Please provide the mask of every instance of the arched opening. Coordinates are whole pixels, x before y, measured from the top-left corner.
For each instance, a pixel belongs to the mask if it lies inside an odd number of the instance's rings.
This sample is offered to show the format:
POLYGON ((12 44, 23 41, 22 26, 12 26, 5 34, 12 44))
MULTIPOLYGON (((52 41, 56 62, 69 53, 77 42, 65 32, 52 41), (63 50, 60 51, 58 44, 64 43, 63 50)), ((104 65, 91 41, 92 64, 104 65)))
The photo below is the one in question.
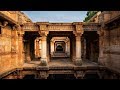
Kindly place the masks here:
POLYGON ((60 51, 63 52, 63 47, 60 45, 59 44, 56 48, 56 51, 60 51))

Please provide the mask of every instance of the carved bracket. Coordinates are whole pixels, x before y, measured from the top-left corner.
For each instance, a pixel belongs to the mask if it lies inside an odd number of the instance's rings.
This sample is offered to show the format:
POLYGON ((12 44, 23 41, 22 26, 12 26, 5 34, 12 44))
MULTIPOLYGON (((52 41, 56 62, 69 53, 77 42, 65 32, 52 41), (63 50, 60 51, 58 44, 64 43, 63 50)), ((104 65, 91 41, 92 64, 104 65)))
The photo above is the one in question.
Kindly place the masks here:
POLYGON ((47 25, 42 24, 44 25, 39 25, 39 29, 45 31, 47 30, 47 25))
POLYGON ((85 72, 83 71, 75 71, 77 72, 73 75, 78 79, 83 79, 83 78, 85 74, 85 72))
POLYGON ((8 24, 7 20, 6 22, 5 20, 2 25, 0 25, 2 28, 6 27, 8 24))
POLYGON ((45 71, 40 71, 39 74, 39 78, 42 79, 48 79, 46 78, 50 75, 45 71))
POLYGON ((38 33, 42 36, 47 36, 49 32, 47 31, 39 31, 38 33))

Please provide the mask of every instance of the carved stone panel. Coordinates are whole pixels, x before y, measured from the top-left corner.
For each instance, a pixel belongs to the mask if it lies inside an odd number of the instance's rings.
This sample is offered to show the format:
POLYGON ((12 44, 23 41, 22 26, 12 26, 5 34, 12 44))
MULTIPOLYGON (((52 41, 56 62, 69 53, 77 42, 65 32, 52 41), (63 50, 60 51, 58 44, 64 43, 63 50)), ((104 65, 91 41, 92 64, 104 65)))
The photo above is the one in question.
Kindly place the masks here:
POLYGON ((48 30, 52 31, 51 30, 57 31, 55 30, 74 30, 74 26, 65 25, 63 26, 55 25, 57 26, 50 25, 52 26, 48 26, 48 30))

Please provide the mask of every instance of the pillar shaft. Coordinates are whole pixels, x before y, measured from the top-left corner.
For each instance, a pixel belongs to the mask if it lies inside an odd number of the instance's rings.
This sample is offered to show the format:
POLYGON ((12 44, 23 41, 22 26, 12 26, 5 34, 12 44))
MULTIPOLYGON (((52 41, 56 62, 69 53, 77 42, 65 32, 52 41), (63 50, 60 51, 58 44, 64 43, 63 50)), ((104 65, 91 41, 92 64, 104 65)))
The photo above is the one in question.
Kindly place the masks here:
POLYGON ((42 36, 41 41, 42 46, 41 53, 41 65, 47 65, 47 37, 46 36, 42 36))
POLYGON ((22 66, 24 62, 23 61, 23 34, 20 34, 18 38, 18 48, 19 46, 18 58, 20 61, 19 66, 22 66))
POLYGON ((30 62, 31 61, 30 52, 30 42, 28 42, 27 45, 26 49, 27 53, 26 56, 27 54, 27 62, 30 62))
POLYGON ((81 38, 82 37, 78 36, 76 38, 76 58, 80 58, 81 60, 81 38))
POLYGON ((76 57, 75 64, 78 65, 82 65, 81 54, 81 38, 78 34, 78 36, 76 36, 76 57))
POLYGON ((36 43, 36 56, 39 57, 39 40, 37 38, 36 43))
POLYGON ((53 55, 54 49, 54 42, 51 41, 51 55, 53 55))
POLYGON ((104 30, 101 29, 101 30, 96 33, 99 34, 99 54, 98 63, 102 64, 103 58, 103 42, 104 30))

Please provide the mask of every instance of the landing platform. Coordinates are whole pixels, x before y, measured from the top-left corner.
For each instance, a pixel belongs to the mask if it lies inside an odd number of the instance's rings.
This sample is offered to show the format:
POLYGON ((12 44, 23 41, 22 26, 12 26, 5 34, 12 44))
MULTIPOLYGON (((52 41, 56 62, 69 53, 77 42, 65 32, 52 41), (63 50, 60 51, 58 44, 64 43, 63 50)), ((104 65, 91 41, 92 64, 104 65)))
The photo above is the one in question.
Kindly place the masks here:
POLYGON ((40 66, 40 61, 32 61, 29 63, 25 63, 23 67, 24 68, 29 68, 33 69, 31 68, 42 67, 46 67, 50 68, 55 67, 78 67, 85 68, 92 67, 90 68, 95 67, 93 68, 98 67, 103 67, 103 66, 96 64, 98 63, 87 61, 83 61, 83 64, 81 66, 77 66, 71 61, 70 61, 66 60, 68 61, 62 60, 63 61, 59 60, 55 60, 57 61, 53 60, 47 64, 49 65, 47 66, 40 66))

